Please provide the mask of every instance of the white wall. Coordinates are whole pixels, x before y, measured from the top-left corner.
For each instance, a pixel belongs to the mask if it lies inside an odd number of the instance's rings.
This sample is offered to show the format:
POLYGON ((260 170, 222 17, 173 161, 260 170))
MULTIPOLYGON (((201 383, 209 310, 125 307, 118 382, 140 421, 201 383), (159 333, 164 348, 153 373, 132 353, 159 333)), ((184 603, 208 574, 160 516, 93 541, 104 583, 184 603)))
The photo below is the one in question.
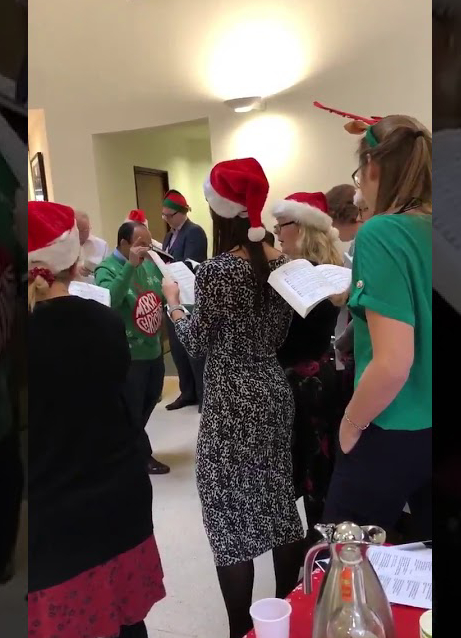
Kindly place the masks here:
POLYGON ((136 197, 133 167, 138 166, 168 171, 170 187, 178 190, 183 193, 192 209, 190 218, 204 227, 207 233, 211 230, 211 222, 201 186, 211 165, 211 155, 208 125, 201 123, 191 123, 176 126, 94 136, 93 143, 97 187, 99 196, 100 230, 103 237, 112 245, 118 229, 130 210, 136 207, 136 197))
MULTIPOLYGON (((52 177, 51 162, 50 151, 47 136, 46 124, 44 111, 40 109, 29 111, 28 124, 28 132, 29 158, 32 159, 40 151, 43 155, 48 196, 50 201, 54 201, 54 193, 52 177)), ((33 193, 29 179, 29 196, 33 197, 33 193)), ((29 171, 30 174, 30 166, 29 171)))
MULTIPOLYGON (((137 44, 122 46, 124 57, 145 50, 145 57, 132 64, 120 65, 115 74, 108 73, 115 52, 118 61, 122 52, 113 50, 111 35, 103 30, 109 48, 102 46, 95 24, 77 23, 70 36, 81 49, 69 59, 62 69, 57 67, 57 54, 48 42, 47 29, 59 32, 57 0, 42 0, 49 11, 43 17, 44 31, 37 30, 32 41, 37 47, 30 52, 34 67, 31 103, 45 108, 55 199, 86 210, 92 215, 95 232, 107 232, 100 213, 106 216, 105 196, 99 201, 92 136, 99 133, 155 127, 209 117, 213 161, 246 155, 256 156, 267 171, 271 186, 269 203, 296 190, 324 190, 339 182, 348 181, 356 165, 354 154, 356 140, 344 132, 342 119, 311 107, 315 99, 338 108, 366 115, 384 115, 397 112, 415 115, 428 125, 431 121, 431 11, 421 0, 381 0, 371 4, 362 0, 346 6, 335 0, 312 3, 290 0, 283 4, 284 11, 304 29, 302 44, 309 59, 304 81, 284 93, 268 99, 266 113, 252 115, 236 115, 224 107, 217 97, 194 81, 197 68, 205 74, 212 58, 202 44, 209 41, 188 28, 195 45, 188 41, 188 47, 174 47, 167 28, 156 34, 165 58, 150 49, 158 40, 139 40, 138 30, 132 30, 137 44), (145 59, 155 65, 161 61, 168 73, 155 79, 155 72, 140 73, 138 66, 145 59), (80 34, 90 26, 95 57, 100 50, 101 58, 96 63, 80 34), (100 78, 90 86, 87 81, 94 67, 100 70, 100 78), (124 70, 129 71, 123 81, 131 80, 129 92, 119 76, 124 70), (82 86, 86 81, 88 85, 87 94, 76 92, 75 85, 82 86), (188 74, 183 68, 185 61, 190 61, 188 74), (322 28, 312 33, 312 25, 322 28), (166 43, 161 39, 167 30, 166 43)), ((163 20, 174 20, 185 26, 185 12, 196 8, 194 3, 176 1, 165 5, 163 20)), ((118 9, 143 24, 152 5, 117 2, 118 9)), ((206 35, 217 37, 217 29, 225 29, 231 17, 201 22, 206 35)), ((245 87, 250 84, 242 60, 235 66, 233 82, 242 75, 245 87)), ((101 23, 108 15, 104 3, 93 3, 101 23)), ((228 51, 237 50, 252 43, 233 41, 228 51)), ((258 63, 261 68, 274 57, 259 56, 258 63)), ((231 11, 232 6, 213 3, 218 11, 231 11)), ((59 38, 61 56, 70 50, 59 38)), ((282 73, 283 69, 273 67, 265 75, 282 73)), ((194 177, 191 189, 200 187, 201 180, 194 177)), ((267 2, 267 15, 275 10, 274 3, 267 2)), ((276 38, 269 45, 275 50, 280 44, 276 38)), ((72 11, 79 11, 80 3, 72 3, 72 11)), ((221 83, 228 76, 224 72, 219 75, 221 83)), ((291 67, 286 63, 287 78, 291 67)), ((255 67, 249 64, 250 76, 255 67)), ((232 67, 232 55, 227 66, 232 67)))

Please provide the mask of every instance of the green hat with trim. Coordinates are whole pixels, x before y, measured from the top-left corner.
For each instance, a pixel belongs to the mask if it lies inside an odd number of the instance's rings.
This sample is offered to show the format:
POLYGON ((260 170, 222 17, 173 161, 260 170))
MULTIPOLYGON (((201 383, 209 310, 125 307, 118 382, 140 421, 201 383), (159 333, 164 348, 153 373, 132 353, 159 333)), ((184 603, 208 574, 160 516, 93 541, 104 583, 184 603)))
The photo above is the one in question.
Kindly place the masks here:
POLYGON ((179 191, 173 190, 169 190, 166 194, 163 202, 163 206, 177 212, 187 213, 191 210, 185 198, 179 191))

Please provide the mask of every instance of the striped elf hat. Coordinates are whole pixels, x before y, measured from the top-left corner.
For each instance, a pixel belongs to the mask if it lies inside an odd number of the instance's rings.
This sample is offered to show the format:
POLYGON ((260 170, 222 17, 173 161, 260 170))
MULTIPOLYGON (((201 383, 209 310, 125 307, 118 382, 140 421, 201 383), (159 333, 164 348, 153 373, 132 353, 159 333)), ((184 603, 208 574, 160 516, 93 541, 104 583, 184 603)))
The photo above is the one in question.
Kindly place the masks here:
POLYGON ((178 191, 172 189, 167 192, 164 198, 163 205, 166 208, 173 210, 177 212, 186 213, 191 210, 184 196, 178 191))

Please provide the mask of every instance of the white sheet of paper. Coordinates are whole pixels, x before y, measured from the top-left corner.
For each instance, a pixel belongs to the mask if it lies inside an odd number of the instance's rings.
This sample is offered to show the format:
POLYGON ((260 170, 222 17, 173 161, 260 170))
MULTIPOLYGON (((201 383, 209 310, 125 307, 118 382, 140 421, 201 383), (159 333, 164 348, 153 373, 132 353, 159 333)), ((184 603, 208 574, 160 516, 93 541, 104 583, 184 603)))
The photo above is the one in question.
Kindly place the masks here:
POLYGON ((178 283, 180 291, 180 301, 182 305, 195 305, 195 276, 189 268, 182 262, 175 262, 170 264, 165 265, 166 275, 178 283))
POLYGON ((182 262, 174 262, 169 264, 165 264, 159 255, 153 251, 149 251, 149 255, 160 270, 163 276, 171 279, 177 282, 180 289, 180 303, 185 306, 195 304, 195 276, 189 268, 182 262))
POLYGON ((286 299, 301 316, 305 317, 311 308, 324 299, 335 294, 343 293, 350 287, 351 279, 351 270, 339 266, 325 265, 315 267, 306 260, 294 260, 272 272, 269 278, 269 282, 280 295, 286 299), (284 294, 288 288, 290 299, 284 294), (299 303, 294 303, 293 294, 299 303))
POLYGON ((393 603, 426 609, 432 609, 432 552, 410 551, 392 547, 371 547, 368 551, 368 556, 380 580, 389 601, 393 603))
POLYGON ((109 290, 98 286, 83 282, 77 281, 72 281, 69 286, 69 292, 71 295, 78 296, 85 299, 93 300, 110 307, 111 303, 110 294, 109 290))

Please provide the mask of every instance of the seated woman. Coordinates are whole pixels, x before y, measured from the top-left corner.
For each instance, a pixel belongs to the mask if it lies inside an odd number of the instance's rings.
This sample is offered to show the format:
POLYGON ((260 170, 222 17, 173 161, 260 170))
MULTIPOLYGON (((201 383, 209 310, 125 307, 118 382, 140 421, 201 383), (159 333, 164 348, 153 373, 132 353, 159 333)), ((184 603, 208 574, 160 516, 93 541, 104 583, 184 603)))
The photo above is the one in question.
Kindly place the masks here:
MULTIPOLYGON (((287 339, 277 355, 286 373, 295 398, 295 413, 293 447, 294 480, 297 499, 303 495, 308 523, 308 541, 315 540, 314 526, 321 521, 324 504, 332 471, 333 447, 333 427, 335 412, 335 367, 331 347, 339 310, 330 300, 325 300, 316 306, 305 319, 295 313, 287 339)), ((284 253, 291 258, 305 258, 315 265, 325 264, 342 265, 342 259, 338 247, 338 232, 332 225, 332 219, 327 213, 326 197, 321 193, 297 193, 276 204, 273 214, 277 221, 275 230, 284 253)))
POLYGON ((162 569, 152 526, 152 488, 138 443, 139 432, 130 421, 123 390, 130 364, 130 354, 123 322, 112 309, 96 302, 69 295, 69 284, 77 272, 80 245, 74 211, 66 206, 44 202, 30 202, 29 207, 28 243, 29 349, 29 614, 29 636, 44 638, 59 635, 71 638, 148 638, 144 620, 153 605, 165 596, 162 569))

